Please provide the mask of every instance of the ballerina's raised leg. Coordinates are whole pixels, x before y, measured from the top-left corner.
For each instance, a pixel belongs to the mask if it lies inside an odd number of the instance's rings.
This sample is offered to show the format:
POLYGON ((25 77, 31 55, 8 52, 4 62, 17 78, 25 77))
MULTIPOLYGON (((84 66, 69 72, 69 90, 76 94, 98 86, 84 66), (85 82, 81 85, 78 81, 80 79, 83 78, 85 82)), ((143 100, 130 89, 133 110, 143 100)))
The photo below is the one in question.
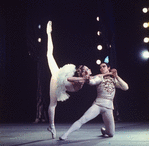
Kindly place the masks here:
POLYGON ((47 24, 47 35, 48 39, 47 42, 48 40, 47 49, 48 49, 47 52, 47 56, 49 68, 51 72, 50 89, 50 102, 48 110, 49 118, 49 122, 50 124, 48 130, 52 133, 52 137, 53 139, 56 138, 56 131, 54 122, 55 114, 55 110, 57 103, 56 91, 57 87, 57 73, 59 70, 59 68, 53 56, 53 46, 51 33, 52 31, 52 23, 50 20, 47 24))

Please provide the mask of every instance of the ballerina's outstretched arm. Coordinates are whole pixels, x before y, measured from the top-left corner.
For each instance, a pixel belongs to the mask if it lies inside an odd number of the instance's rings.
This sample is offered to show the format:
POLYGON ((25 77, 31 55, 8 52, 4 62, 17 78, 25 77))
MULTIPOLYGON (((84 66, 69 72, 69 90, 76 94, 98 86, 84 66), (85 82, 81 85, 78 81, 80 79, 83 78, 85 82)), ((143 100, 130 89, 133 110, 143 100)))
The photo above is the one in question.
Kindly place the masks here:
POLYGON ((53 45, 51 33, 52 31, 52 21, 49 21, 47 24, 47 31, 46 29, 48 38, 47 42, 48 40, 47 45, 47 50, 48 48, 47 52, 47 55, 48 63, 52 76, 54 76, 59 69, 59 68, 53 56, 53 45))

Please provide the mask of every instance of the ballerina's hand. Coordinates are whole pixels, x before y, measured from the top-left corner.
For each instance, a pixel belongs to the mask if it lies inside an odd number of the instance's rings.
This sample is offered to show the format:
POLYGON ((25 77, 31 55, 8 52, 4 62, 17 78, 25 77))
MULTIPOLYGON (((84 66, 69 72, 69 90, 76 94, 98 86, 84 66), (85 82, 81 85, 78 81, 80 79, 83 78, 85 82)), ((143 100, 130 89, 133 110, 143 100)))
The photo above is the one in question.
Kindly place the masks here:
POLYGON ((89 83, 90 78, 90 74, 86 74, 83 78, 85 82, 85 83, 89 83))
POLYGON ((52 21, 48 21, 47 25, 47 29, 46 30, 47 34, 51 33, 52 31, 52 21))

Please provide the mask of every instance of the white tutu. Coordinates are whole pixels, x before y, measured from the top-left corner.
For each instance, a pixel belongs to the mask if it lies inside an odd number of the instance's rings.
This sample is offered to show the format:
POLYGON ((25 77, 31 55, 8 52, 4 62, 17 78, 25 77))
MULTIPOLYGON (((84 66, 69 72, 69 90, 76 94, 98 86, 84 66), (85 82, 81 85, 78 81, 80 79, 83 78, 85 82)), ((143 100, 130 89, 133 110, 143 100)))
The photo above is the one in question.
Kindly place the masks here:
POLYGON ((66 100, 71 96, 67 93, 66 92, 65 83, 68 82, 67 79, 68 77, 72 77, 76 71, 76 66, 72 64, 67 64, 65 65, 61 68, 60 68, 58 72, 57 83, 57 89, 56 91, 57 101, 64 101, 66 100))

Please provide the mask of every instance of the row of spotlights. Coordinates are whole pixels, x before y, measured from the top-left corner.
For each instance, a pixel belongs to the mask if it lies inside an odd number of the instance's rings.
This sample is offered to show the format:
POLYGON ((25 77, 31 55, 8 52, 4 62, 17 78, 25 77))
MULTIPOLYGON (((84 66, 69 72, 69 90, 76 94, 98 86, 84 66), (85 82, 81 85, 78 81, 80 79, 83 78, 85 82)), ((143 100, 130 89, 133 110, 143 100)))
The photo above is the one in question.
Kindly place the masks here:
MULTIPOLYGON (((101 64, 101 60, 99 58, 97 61, 96 59, 96 64, 99 65, 101 64)), ((103 49, 102 45, 98 45, 97 48, 98 50, 102 50, 103 49)), ((109 57, 107 56, 104 61, 104 62, 109 63, 109 57)), ((102 33, 99 31, 97 31, 97 35, 100 36, 102 33)), ((99 21, 101 19, 98 17, 96 17, 96 20, 99 21)), ((111 45, 110 46, 111 48, 111 45)))
MULTIPOLYGON (((41 29, 41 25, 39 23, 38 28, 41 29)), ((38 42, 41 42, 41 38, 38 38, 38 42)))
MULTIPOLYGON (((144 24, 143 22, 143 27, 146 28, 148 28, 149 26, 149 22, 145 22, 144 24)), ((149 10, 149 8, 144 8, 142 9, 143 13, 147 13, 149 10)), ((144 38, 144 43, 149 43, 149 38, 147 37, 144 38)))
MULTIPOLYGON (((145 51, 142 51, 141 55, 143 59, 149 59, 149 51, 147 50, 143 50, 145 51)), ((143 22, 143 26, 144 28, 148 28, 149 26, 149 22, 145 22, 144 24, 143 22)), ((144 8, 142 9, 143 13, 147 13, 149 10, 149 8, 144 8)), ((149 38, 147 37, 144 38, 144 43, 148 43, 149 42, 149 38)))
MULTIPOLYGON (((96 62, 97 65, 100 65, 101 64, 101 60, 98 59, 96 62)), ((98 45, 97 48, 98 50, 102 50, 102 46, 100 45, 98 45)), ((100 36, 101 34, 100 30, 99 32, 98 30, 97 35, 100 36)), ((96 20, 99 21, 99 17, 97 17, 96 20)))

